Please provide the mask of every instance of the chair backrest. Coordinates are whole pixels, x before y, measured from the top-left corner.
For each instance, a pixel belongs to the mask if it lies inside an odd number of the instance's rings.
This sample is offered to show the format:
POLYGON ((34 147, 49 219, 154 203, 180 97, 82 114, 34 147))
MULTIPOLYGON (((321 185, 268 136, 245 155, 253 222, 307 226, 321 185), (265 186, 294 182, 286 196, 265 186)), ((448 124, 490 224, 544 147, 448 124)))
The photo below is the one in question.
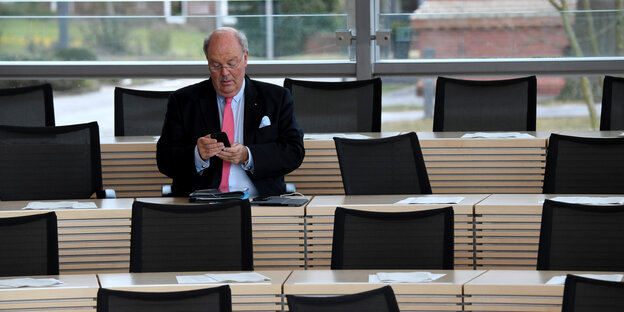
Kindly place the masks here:
POLYGON ((105 288, 99 288, 97 298, 97 312, 175 312, 179 311, 192 312, 202 312, 206 311, 217 312, 232 312, 231 291, 229 285, 224 285, 216 287, 174 292, 141 292, 133 291, 113 290, 105 288))
POLYGON ((622 228, 624 221, 624 206, 601 206, 566 203, 548 200, 544 200, 538 252, 537 270, 573 270, 596 271, 624 271, 624 261, 622 257, 624 253, 624 232, 622 228))
POLYGON ((284 82, 284 87, 290 90, 294 101, 294 109, 297 122, 305 133, 369 132, 379 132, 381 128, 381 79, 377 78, 366 80, 334 82, 305 81, 286 78, 284 82))
POLYGON ((104 197, 102 177, 99 131, 97 122, 53 127, 36 127, 0 126, 0 200, 76 199, 90 198, 95 192, 100 197, 104 197))
POLYGON ((115 87, 115 136, 157 136, 161 134, 163 123, 167 108, 168 98, 172 91, 162 91, 140 90, 115 87))
POLYGON ((350 195, 406 194, 432 194, 431 188, 421 149, 416 133, 411 132, 403 135, 374 139, 360 139, 334 138, 345 194, 350 195))
POLYGON ((622 194, 624 187, 624 137, 612 138, 589 138, 551 134, 548 143, 543 188, 543 194, 622 194))
POLYGON ((624 78, 621 77, 605 76, 603 84, 602 104, 601 109, 600 130, 624 130, 624 78))
POLYGON ((624 303, 624 282, 605 281, 568 274, 566 278, 563 297, 562 312, 619 312, 623 311, 624 303))
POLYGON ((132 208, 130 264, 130 272, 200 271, 253 270, 253 254, 251 224, 251 210, 249 200, 230 200, 219 203, 195 204, 160 204, 135 201, 132 208))
POLYGON ((29 126, 35 126, 39 127, 48 126, 55 126, 55 122, 52 87, 48 82, 44 84, 24 87, 0 89, 0 125, 29 126))
POLYGON ((536 131, 536 94, 537 84, 535 75, 521 78, 483 81, 457 79, 442 77, 437 78, 434 112, 433 131, 536 131))
POLYGON ((380 288, 353 294, 333 296, 314 296, 292 295, 286 295, 288 306, 290 312, 340 312, 347 311, 370 312, 400 312, 394 293, 391 286, 385 286, 380 288))
POLYGON ((47 213, 5 218, 0 218, 0 276, 22 276, 45 275, 59 275, 58 239, 57 230, 57 218, 54 212, 47 213))
POLYGON ((376 212, 348 209, 338 207, 335 212, 331 264, 331 269, 453 269, 454 249, 454 215, 452 207, 418 211, 400 212, 376 212))

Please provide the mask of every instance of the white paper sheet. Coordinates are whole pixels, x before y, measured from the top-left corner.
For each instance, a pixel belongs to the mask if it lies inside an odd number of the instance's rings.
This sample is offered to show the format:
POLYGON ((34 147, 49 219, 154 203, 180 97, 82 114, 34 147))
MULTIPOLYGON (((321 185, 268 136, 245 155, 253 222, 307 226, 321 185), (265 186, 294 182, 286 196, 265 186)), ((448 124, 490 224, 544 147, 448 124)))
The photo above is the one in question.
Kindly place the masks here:
POLYGON ((394 204, 456 204, 462 201, 465 197, 426 197, 409 197, 405 199, 399 201, 394 204))
POLYGON ((478 132, 476 133, 469 133, 465 134, 460 138, 534 138, 534 136, 526 133, 512 132, 500 132, 490 133, 482 132, 478 132))
POLYGON ((271 279, 261 274, 254 272, 244 272, 242 273, 222 273, 218 274, 214 273, 207 274, 205 275, 213 279, 218 282, 257 282, 270 281, 271 279))
POLYGON ((228 273, 212 274, 194 275, 176 276, 177 284, 194 284, 217 283, 256 283, 270 281, 272 280, 270 278, 258 273, 254 272, 245 272, 241 273, 228 273))
POLYGON ((0 288, 8 288, 31 287, 43 287, 54 286, 63 284, 62 282, 56 279, 52 278, 41 278, 37 279, 33 278, 14 278, 12 279, 4 279, 0 280, 0 288))
POLYGON ((549 199, 551 200, 561 202, 569 203, 584 204, 604 205, 609 204, 615 204, 624 205, 624 197, 555 197, 549 199))
POLYGON ((336 137, 352 139, 369 139, 370 137, 365 135, 359 134, 355 134, 335 133, 331 133, 329 134, 306 134, 304 135, 304 139, 315 140, 333 140, 333 137, 336 137))
POLYGON ((379 272, 373 275, 369 275, 369 282, 372 283, 378 282, 385 283, 422 283, 431 282, 436 280, 446 275, 447 274, 434 274, 430 272, 379 272))
MULTIPOLYGON (((573 275, 589 278, 608 281, 620 282, 624 276, 624 275, 620 274, 575 274, 573 275)), ((562 276, 553 276, 550 280, 546 282, 546 285, 563 285, 565 284, 566 276, 564 275, 562 276)))
POLYGON ((176 281, 177 279, 178 284, 199 284, 212 283, 216 283, 217 281, 205 275, 188 275, 184 276, 176 276, 176 281))
POLYGON ((38 210, 59 209, 89 209, 98 208, 94 202, 86 202, 68 201, 46 202, 41 202, 36 201, 32 202, 29 202, 26 207, 22 208, 28 210, 38 210))

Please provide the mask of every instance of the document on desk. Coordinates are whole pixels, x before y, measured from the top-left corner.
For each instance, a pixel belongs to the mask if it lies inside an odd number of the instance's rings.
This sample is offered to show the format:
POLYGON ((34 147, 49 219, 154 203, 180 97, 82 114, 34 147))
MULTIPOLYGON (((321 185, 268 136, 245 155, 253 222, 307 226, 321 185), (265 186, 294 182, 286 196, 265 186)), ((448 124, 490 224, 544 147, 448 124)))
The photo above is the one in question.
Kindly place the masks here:
POLYGON ((333 140, 333 137, 336 137, 352 139, 370 139, 370 137, 365 135, 354 133, 355 134, 335 133, 333 133, 328 134, 305 134, 304 139, 309 140, 333 140))
POLYGON ((535 138, 534 136, 527 133, 511 132, 479 132, 475 133, 469 133, 465 134, 460 138, 535 138))
POLYGON ((378 273, 369 275, 369 283, 425 283, 434 281, 447 274, 436 274, 429 272, 378 272, 378 273))
POLYGON ((426 196, 420 197, 409 197, 399 201, 394 204, 457 204, 462 201, 465 197, 448 197, 426 196))
POLYGON ((568 197, 564 197, 560 196, 551 198, 549 200, 567 203, 585 204, 594 205, 613 204, 624 205, 624 197, 568 197))
POLYGON ((194 275, 176 276, 176 279, 179 284, 191 284, 214 283, 230 283, 234 282, 239 283, 255 283, 271 281, 270 278, 258 273, 254 272, 245 272, 243 273, 232 273, 212 274, 194 275))
POLYGON ((67 201, 60 201, 46 202, 34 201, 28 203, 26 207, 21 208, 27 210, 39 210, 62 209, 91 209, 98 208, 94 202, 89 202, 67 201))
MULTIPOLYGON (((620 274, 575 274, 573 275, 589 278, 607 281, 620 282, 624 276, 624 275, 620 274)), ((553 276, 550 280, 546 282, 546 285, 565 285, 566 275, 560 276, 553 276)))
POLYGON ((56 286, 64 283, 54 278, 37 278, 39 279, 31 278, 14 278, 12 279, 0 279, 0 288, 10 288, 33 287, 43 287, 56 286))

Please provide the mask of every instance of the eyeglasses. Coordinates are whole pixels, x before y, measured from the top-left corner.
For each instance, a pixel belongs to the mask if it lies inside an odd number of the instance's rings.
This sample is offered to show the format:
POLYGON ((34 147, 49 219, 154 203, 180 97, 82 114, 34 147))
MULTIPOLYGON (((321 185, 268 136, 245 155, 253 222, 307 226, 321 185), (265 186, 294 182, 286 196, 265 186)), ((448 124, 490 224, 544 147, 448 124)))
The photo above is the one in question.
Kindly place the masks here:
POLYGON ((236 62, 232 61, 228 61, 226 65, 218 64, 208 64, 210 71, 215 72, 219 72, 223 70, 223 69, 227 69, 228 71, 236 68, 240 65, 243 59, 242 55, 241 59, 236 62))

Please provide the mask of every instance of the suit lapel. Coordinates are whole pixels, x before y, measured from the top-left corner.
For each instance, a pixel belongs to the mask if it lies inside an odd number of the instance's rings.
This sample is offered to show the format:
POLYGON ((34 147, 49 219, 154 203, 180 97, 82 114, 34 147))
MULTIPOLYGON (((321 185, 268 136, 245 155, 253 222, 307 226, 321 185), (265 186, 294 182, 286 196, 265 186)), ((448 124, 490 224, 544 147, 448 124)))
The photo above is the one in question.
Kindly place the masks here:
POLYGON ((218 106, 216 94, 211 80, 207 80, 205 84, 200 88, 199 105, 198 104, 199 113, 202 118, 206 132, 205 134, 220 131, 220 122, 218 106))
POLYGON ((262 107, 263 103, 260 102, 258 98, 257 90, 254 83, 246 75, 245 92, 245 97, 244 130, 244 141, 245 145, 251 144, 255 142, 255 137, 256 133, 255 129, 259 126, 260 122, 259 121, 261 117, 262 107))

